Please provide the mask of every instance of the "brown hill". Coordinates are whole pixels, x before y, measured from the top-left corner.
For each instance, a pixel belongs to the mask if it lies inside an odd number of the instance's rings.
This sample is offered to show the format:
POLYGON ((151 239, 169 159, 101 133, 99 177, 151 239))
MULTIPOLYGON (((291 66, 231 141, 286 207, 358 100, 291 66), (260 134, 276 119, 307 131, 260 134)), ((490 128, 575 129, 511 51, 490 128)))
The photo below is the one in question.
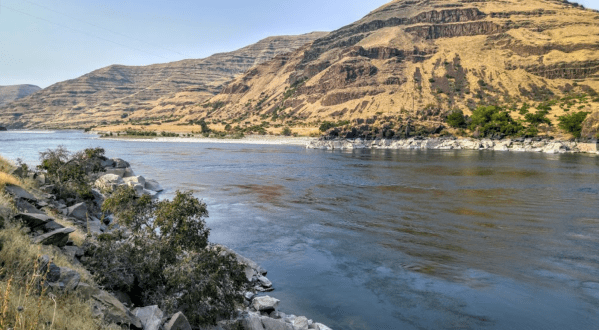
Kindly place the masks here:
MULTIPOLYGON (((548 119, 555 121, 557 116, 578 111, 591 111, 598 108, 596 92, 599 88, 599 13, 561 0, 396 0, 376 10, 359 21, 333 32, 290 54, 281 55, 254 68, 233 80, 221 93, 202 106, 178 107, 178 113, 186 115, 183 121, 204 119, 214 127, 223 127, 227 124, 251 131, 280 131, 283 126, 291 126, 295 132, 308 133, 303 127, 316 128, 323 121, 349 121, 356 125, 388 122, 398 130, 403 130, 405 123, 412 123, 424 130, 437 130, 451 109, 461 109, 467 115, 480 104, 496 104, 519 110, 524 103, 537 107, 549 107, 548 119)), ((514 119, 522 118, 527 109, 512 112, 514 119)))
POLYGON ((13 85, 9 86, 0 86, 0 107, 5 105, 18 99, 20 99, 41 90, 41 88, 37 86, 33 85, 13 85))
POLYGON ((279 54, 290 52, 326 34, 321 32, 317 32, 298 36, 282 36, 266 38, 257 43, 232 52, 216 54, 204 59, 185 60, 171 63, 137 67, 114 65, 97 70, 78 78, 55 84, 35 94, 0 108, 0 122, 13 128, 18 127, 86 127, 98 124, 122 119, 140 112, 137 116, 164 115, 163 110, 176 106, 183 108, 190 104, 211 97, 220 91, 224 83, 246 70, 279 54), (167 96, 174 96, 167 101, 159 100, 167 96), (148 111, 157 107, 156 112, 148 111))

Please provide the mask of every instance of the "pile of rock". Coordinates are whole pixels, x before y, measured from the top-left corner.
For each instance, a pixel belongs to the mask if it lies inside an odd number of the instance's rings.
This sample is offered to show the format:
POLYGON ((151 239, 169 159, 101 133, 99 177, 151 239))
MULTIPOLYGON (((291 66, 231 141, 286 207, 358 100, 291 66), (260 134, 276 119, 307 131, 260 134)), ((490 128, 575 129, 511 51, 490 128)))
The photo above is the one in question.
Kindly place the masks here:
POLYGON ((103 175, 95 181, 94 186, 104 193, 111 192, 115 190, 119 186, 127 185, 134 188, 138 196, 144 195, 148 195, 155 198, 159 192, 163 191, 158 182, 154 180, 147 180, 142 176, 135 176, 135 174, 131 168, 129 163, 119 158, 115 158, 113 159, 107 160, 102 163, 106 174, 103 175))
POLYGON ((476 139, 466 138, 462 139, 450 138, 420 138, 419 137, 401 140, 387 139, 366 140, 358 139, 312 140, 305 147, 309 149, 338 150, 367 149, 422 149, 445 150, 485 150, 508 151, 533 152, 539 152, 555 154, 562 153, 598 153, 599 150, 596 142, 580 142, 558 141, 539 139, 525 138, 495 140, 489 139, 476 139))

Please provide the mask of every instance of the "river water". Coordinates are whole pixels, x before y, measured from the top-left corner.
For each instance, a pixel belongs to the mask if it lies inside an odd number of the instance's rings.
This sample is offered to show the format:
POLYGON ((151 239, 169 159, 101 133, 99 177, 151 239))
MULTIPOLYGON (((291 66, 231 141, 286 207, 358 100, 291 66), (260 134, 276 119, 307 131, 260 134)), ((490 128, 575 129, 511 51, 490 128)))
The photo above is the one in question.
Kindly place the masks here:
POLYGON ((268 270, 276 290, 268 295, 281 299, 280 311, 306 316, 336 329, 598 329, 599 322, 599 157, 580 154, 555 155, 485 151, 403 151, 357 150, 352 152, 307 150, 302 147, 219 143, 188 143, 102 140, 93 135, 71 132, 1 132, 0 137, 0 155, 36 165, 39 152, 62 144, 73 151, 89 147, 104 146, 109 157, 120 157, 130 162, 136 173, 159 181, 167 190, 163 195, 169 199, 177 189, 191 190, 208 204, 211 241, 224 244, 259 263, 268 270))

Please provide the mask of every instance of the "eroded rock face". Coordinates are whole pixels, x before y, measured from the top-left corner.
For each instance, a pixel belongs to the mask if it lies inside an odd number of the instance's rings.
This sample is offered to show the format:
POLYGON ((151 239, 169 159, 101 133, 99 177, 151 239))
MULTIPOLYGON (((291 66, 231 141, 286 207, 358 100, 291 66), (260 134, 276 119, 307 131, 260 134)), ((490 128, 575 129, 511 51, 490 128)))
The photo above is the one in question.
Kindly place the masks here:
POLYGON ((585 120, 582 125, 581 137, 584 139, 593 139, 595 140, 599 138, 599 111, 596 111, 586 116, 588 117, 585 120))
POLYGON ((38 236, 33 239, 33 242, 37 244, 50 245, 54 245, 60 247, 64 246, 68 243, 69 234, 76 230, 72 228, 61 228, 42 235, 38 236))

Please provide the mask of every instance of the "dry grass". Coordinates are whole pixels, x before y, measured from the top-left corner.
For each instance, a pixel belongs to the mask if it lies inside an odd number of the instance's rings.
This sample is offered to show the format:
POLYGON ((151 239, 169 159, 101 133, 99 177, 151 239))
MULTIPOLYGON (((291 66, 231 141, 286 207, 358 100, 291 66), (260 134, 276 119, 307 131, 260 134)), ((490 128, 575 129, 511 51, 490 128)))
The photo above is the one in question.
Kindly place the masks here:
POLYGON ((0 188, 4 188, 7 184, 12 185, 20 186, 24 183, 19 179, 9 174, 4 172, 0 172, 0 188))
POLYGON ((30 330, 45 329, 107 329, 106 325, 93 317, 90 305, 73 294, 54 295, 39 288, 45 276, 38 271, 38 265, 37 261, 40 255, 46 254, 52 257, 57 265, 77 270, 82 276, 83 281, 90 283, 85 271, 81 268, 70 264, 65 257, 49 247, 34 245, 30 244, 29 238, 17 227, 12 225, 0 232, 0 241, 3 247, 0 253, 0 261, 5 266, 1 269, 0 290, 0 329, 30 330))

